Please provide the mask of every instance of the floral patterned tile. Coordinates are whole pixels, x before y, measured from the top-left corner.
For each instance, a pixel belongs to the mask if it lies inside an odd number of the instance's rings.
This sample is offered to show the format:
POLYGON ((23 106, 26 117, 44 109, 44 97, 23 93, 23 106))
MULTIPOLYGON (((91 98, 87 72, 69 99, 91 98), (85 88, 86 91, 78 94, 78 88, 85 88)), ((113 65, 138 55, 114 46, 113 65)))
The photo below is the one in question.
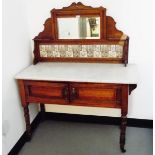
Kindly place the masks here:
POLYGON ((39 46, 40 52, 40 56, 43 57, 53 57, 70 58, 122 58, 123 54, 123 45, 117 45, 119 44, 113 45, 105 45, 101 44, 103 45, 41 45, 39 46))

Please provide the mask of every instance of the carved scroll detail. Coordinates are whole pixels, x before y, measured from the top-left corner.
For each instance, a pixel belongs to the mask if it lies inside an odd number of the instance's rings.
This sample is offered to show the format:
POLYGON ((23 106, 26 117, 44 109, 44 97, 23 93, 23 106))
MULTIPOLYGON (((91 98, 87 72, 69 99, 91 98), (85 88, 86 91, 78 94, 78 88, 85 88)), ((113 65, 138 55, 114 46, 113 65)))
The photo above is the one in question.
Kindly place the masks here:
MULTIPOLYGON (((54 39, 55 31, 53 28, 54 27, 53 18, 54 18, 53 16, 56 12, 61 10, 62 11, 66 11, 71 10, 69 11, 84 10, 93 10, 98 9, 107 10, 103 7, 94 8, 90 6, 87 6, 81 3, 82 2, 75 3, 75 2, 73 3, 69 6, 68 7, 64 7, 61 9, 53 9, 51 12, 51 16, 52 14, 51 18, 48 18, 45 23, 44 25, 44 29, 43 31, 39 33, 39 35, 35 37, 35 40, 45 39, 48 40, 52 40, 54 39)), ((121 38, 123 34, 124 33, 116 28, 116 23, 112 17, 108 16, 106 16, 106 39, 109 40, 117 39, 117 40, 121 39, 121 38)))
POLYGON ((39 33, 40 34, 33 39, 35 40, 44 39, 49 40, 53 40, 53 35, 52 26, 53 28, 52 18, 48 18, 45 22, 44 26, 44 30, 43 31, 39 33))
POLYGON ((70 6, 66 7, 63 7, 64 10, 69 10, 67 9, 71 10, 82 9, 90 9, 94 8, 90 6, 86 6, 80 2, 77 3, 73 2, 70 6))
POLYGON ((129 96, 133 90, 137 87, 137 84, 130 84, 129 87, 129 96))
POLYGON ((107 39, 120 39, 123 34, 124 33, 116 28, 116 23, 112 17, 108 16, 106 16, 106 29, 107 27, 106 31, 108 31, 106 33, 107 39))

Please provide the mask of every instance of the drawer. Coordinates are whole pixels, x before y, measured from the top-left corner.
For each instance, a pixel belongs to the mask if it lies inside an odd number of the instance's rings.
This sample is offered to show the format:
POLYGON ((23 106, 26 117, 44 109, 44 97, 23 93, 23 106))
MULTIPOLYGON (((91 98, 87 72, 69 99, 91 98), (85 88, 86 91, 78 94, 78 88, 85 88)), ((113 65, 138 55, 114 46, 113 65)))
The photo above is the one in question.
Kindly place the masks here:
POLYGON ((68 102, 68 95, 69 95, 67 90, 68 88, 68 84, 64 83, 55 82, 35 81, 24 81, 24 83, 26 91, 26 98, 27 102, 42 102, 52 104, 67 104, 68 102))
POLYGON ((70 93, 71 91, 70 99, 71 97, 71 104, 76 105, 87 106, 91 106, 108 107, 118 107, 118 109, 121 105, 122 97, 122 87, 121 85, 111 84, 96 84, 84 83, 86 84, 80 83, 73 83, 75 84, 71 84, 70 93))

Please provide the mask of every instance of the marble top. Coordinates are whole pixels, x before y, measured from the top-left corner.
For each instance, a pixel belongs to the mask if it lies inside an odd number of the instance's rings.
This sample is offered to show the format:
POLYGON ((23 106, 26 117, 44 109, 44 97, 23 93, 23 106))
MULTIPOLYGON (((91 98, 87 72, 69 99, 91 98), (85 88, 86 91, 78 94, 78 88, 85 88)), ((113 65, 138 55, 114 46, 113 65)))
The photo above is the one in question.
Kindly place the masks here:
POLYGON ((14 77, 17 79, 29 80, 58 81, 65 81, 84 82, 105 83, 109 83, 128 84, 137 84, 138 80, 137 66, 134 64, 128 64, 126 68, 123 64, 115 64, 95 63, 66 63, 47 62, 42 62, 35 65, 32 65, 28 67, 19 73, 14 77))

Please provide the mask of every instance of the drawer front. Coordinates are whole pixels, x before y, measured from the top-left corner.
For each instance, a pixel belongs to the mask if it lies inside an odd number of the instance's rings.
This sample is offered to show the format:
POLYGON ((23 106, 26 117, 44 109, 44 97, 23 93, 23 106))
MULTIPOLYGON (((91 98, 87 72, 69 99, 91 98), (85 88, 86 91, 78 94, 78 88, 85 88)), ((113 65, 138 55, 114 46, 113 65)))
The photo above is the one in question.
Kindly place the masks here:
POLYGON ((26 98, 28 102, 41 102, 53 104, 67 104, 68 102, 68 94, 69 96, 67 89, 68 89, 68 85, 64 83, 49 82, 39 81, 25 81, 24 84, 25 84, 26 94, 26 98))
POLYGON ((108 107, 117 107, 119 108, 121 104, 122 92, 122 87, 121 85, 109 84, 87 84, 77 83, 75 84, 71 84, 70 92, 71 92, 70 99, 71 97, 71 104, 85 106, 91 106, 108 107))

